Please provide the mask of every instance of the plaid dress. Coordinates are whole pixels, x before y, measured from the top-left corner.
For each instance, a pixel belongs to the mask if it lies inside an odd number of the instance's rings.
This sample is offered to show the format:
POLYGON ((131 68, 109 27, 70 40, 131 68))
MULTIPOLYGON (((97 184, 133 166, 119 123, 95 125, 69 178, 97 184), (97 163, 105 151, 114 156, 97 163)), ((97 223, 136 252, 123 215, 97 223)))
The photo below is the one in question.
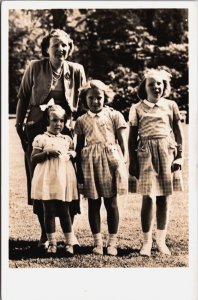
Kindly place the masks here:
POLYGON ((179 120, 180 120, 179 110, 177 104, 173 101, 165 99, 160 99, 156 104, 150 103, 145 100, 138 103, 132 106, 129 115, 129 122, 130 126, 138 126, 139 139, 137 153, 139 168, 139 178, 137 184, 137 193, 145 195, 161 196, 162 195, 171 195, 174 190, 182 190, 182 182, 175 184, 173 174, 171 171, 171 166, 173 162, 176 151, 176 144, 173 132, 173 124, 179 120), (180 184, 181 188, 177 188, 180 184))
POLYGON ((126 128, 126 123, 121 113, 110 108, 104 108, 100 113, 96 114, 91 113, 90 111, 77 119, 75 126, 75 133, 85 135, 86 144, 82 150, 81 155, 82 166, 84 181, 84 196, 88 198, 97 199, 101 197, 109 198, 115 196, 117 193, 121 195, 127 193, 128 189, 128 174, 126 166, 124 162, 123 155, 120 147, 116 140, 116 129, 122 128, 126 128))

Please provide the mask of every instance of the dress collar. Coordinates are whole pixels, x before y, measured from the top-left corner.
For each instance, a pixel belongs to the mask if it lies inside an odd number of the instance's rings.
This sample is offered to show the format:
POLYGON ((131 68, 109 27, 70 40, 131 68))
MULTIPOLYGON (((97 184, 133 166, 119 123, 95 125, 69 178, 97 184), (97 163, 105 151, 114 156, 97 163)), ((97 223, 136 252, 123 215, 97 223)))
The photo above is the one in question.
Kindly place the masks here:
POLYGON ((87 113, 93 118, 96 116, 100 117, 104 116, 104 112, 105 112, 104 108, 98 113, 94 113, 89 110, 87 113))
POLYGON ((143 102, 148 106, 152 108, 155 106, 159 106, 158 107, 162 106, 163 102, 164 104, 164 99, 163 98, 159 98, 161 99, 159 100, 155 103, 149 102, 148 100, 144 99, 143 102))
POLYGON ((60 133, 56 135, 51 133, 47 131, 43 133, 50 137, 62 137, 62 134, 60 133))

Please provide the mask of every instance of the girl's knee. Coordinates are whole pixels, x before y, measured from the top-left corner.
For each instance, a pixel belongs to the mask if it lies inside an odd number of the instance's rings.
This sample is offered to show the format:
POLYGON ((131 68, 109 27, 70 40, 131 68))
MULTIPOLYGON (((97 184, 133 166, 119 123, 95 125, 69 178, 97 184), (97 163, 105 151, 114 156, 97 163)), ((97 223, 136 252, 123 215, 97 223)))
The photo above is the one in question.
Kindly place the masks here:
POLYGON ((156 204, 157 208, 168 208, 169 204, 169 197, 165 196, 157 196, 156 199, 156 204))
POLYGON ((44 208, 44 214, 45 218, 55 218, 56 214, 56 208, 54 204, 52 203, 45 202, 43 206, 44 208))
POLYGON ((144 195, 142 199, 142 208, 149 208, 153 206, 153 201, 152 197, 151 197, 148 195, 144 195))
POLYGON ((89 210, 100 210, 101 204, 101 198, 95 199, 88 198, 88 204, 89 210))
POLYGON ((113 197, 109 198, 104 198, 104 204, 107 210, 110 209, 118 209, 117 198, 118 197, 113 197))

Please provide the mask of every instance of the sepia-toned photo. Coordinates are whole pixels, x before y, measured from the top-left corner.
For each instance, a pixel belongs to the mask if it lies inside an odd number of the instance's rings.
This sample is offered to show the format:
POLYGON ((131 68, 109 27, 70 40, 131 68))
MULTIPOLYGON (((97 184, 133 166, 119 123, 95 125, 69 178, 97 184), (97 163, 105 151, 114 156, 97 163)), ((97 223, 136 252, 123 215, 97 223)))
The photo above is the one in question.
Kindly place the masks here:
MULTIPOLYGON (((196 24, 193 13, 194 1, 190 4, 172 1, 175 5, 166 5, 157 1, 145 1, 143 6, 139 6, 131 1, 125 2, 125 7, 116 2, 110 5, 80 1, 72 5, 70 1, 65 1, 57 7, 48 1, 30 1, 30 5, 8 5, 3 8, 7 15, 6 49, 7 53, 1 74, 7 74, 2 101, 8 103, 2 109, 6 125, 2 134, 2 143, 6 143, 2 158, 2 174, 8 177, 3 184, 3 190, 7 191, 4 217, 5 235, 3 255, 7 252, 7 260, 4 267, 13 283, 18 268, 23 279, 29 271, 40 287, 38 294, 28 295, 27 299, 41 299, 45 292, 44 283, 39 282, 42 270, 52 285, 52 276, 62 283, 65 275, 65 288, 73 299, 116 299, 196 299, 194 283, 186 281, 187 272, 196 273, 191 266, 198 261, 192 238, 197 242, 197 205, 195 201, 196 193, 191 187, 197 178, 192 162, 196 163, 197 140, 194 136, 194 151, 191 144, 197 106, 193 94, 197 69, 192 63, 192 53, 196 53, 193 41, 192 26, 196 24), (129 292, 129 281, 136 282, 133 292, 129 292), (175 287, 174 274, 181 280, 175 287), (104 285, 104 290, 100 292, 100 280, 104 285), (45 5, 40 7, 39 2, 45 5), (186 282, 186 287, 181 283, 186 282)), ((48 299, 64 297, 64 285, 57 294, 46 285, 48 299)), ((12 299, 12 293, 5 288, 4 299, 12 299)), ((13 292, 17 293, 20 285, 14 284, 13 292)), ((25 299, 24 292, 20 291, 21 299, 25 299)))

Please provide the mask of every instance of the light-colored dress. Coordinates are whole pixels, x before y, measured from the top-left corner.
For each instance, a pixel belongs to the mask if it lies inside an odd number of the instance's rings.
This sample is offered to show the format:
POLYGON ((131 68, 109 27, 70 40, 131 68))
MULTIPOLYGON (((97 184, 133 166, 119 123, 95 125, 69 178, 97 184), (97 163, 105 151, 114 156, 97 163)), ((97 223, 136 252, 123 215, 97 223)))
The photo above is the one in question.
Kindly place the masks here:
POLYGON ((33 176, 32 183, 31 195, 32 199, 41 200, 60 200, 70 202, 78 199, 77 182, 75 171, 72 163, 68 154, 73 148, 73 141, 69 136, 60 134, 54 135, 46 131, 44 134, 36 136, 33 142, 33 149, 38 149, 42 151, 56 150, 61 152, 58 158, 52 158, 36 165, 33 176))
POLYGON ((139 143, 138 141, 137 155, 139 166, 139 179, 137 183, 137 193, 145 195, 156 195, 154 196, 169 195, 173 193, 173 174, 171 171, 171 167, 176 151, 176 143, 174 138, 173 129, 174 122, 178 122, 180 119, 180 113, 177 104, 173 101, 162 98, 155 104, 151 103, 146 100, 141 101, 131 107, 129 115, 129 126, 138 126, 139 143))
POLYGON ((88 198, 97 199, 101 197, 109 198, 116 195, 117 193, 121 195, 126 194, 128 190, 128 174, 121 149, 116 138, 116 129, 122 128, 126 128, 126 123, 121 113, 106 106, 100 113, 94 114, 89 111, 85 114, 77 119, 75 126, 75 133, 85 135, 86 145, 82 150, 81 154, 83 175, 84 179, 84 196, 88 198))

